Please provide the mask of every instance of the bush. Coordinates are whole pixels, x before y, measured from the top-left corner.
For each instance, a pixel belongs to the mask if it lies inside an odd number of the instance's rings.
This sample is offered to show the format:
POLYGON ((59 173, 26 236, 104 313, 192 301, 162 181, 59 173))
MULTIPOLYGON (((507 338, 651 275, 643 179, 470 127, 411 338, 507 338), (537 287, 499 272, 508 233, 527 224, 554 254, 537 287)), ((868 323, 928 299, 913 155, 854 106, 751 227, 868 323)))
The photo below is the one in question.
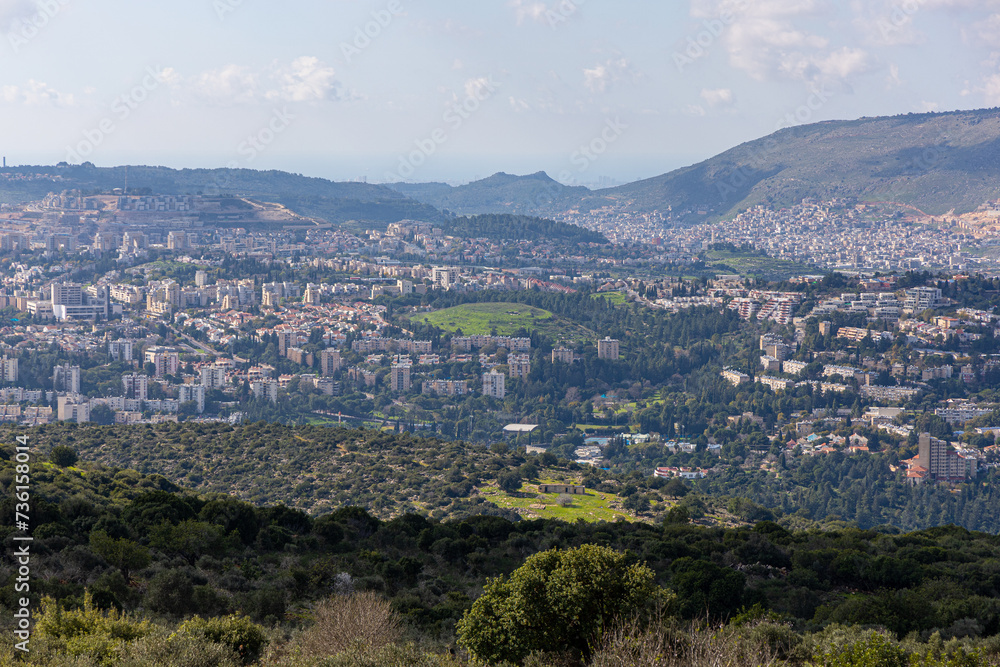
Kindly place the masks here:
POLYGON ((645 630, 635 624, 624 625, 605 635, 598 650, 590 663, 591 667, 617 667, 625 665, 655 665, 659 667, 714 667, 718 665, 726 665, 732 667, 768 667, 781 664, 767 642, 760 642, 745 636, 731 626, 721 629, 696 626, 682 627, 660 622, 645 630))
POLYGON ((664 519, 664 523, 669 524, 687 524, 690 520, 690 514, 687 508, 682 505, 676 505, 669 510, 668 511, 664 519))
MULTIPOLYGON (((452 656, 426 653, 411 644, 403 646, 391 644, 377 648, 369 649, 353 648, 322 661, 322 667, 460 667, 464 664, 452 656)), ((311 661, 302 663, 306 665, 315 664, 311 661)), ((289 662, 290 667, 300 663, 289 662)))
POLYGON ((309 657, 323 657, 335 655, 349 649, 366 652, 383 647, 398 640, 401 635, 401 621, 389 602, 370 590, 357 593, 330 597, 318 604, 313 612, 313 624, 301 634, 297 642, 303 654, 309 657))
POLYGON ((644 565, 628 564, 626 555, 594 544, 563 551, 553 550, 533 555, 507 579, 493 579, 486 584, 483 594, 464 615, 457 627, 460 643, 469 649, 476 659, 488 662, 522 662, 530 653, 544 651, 569 652, 587 658, 603 632, 618 621, 645 613, 667 601, 666 593, 655 585, 653 572, 644 565))
POLYGON ((116 667, 237 667, 240 663, 238 657, 228 646, 200 637, 168 633, 161 631, 127 644, 121 649, 119 658, 115 663, 116 667))
POLYGON ((189 572, 183 569, 160 570, 150 581, 147 588, 146 601, 150 609, 156 612, 176 616, 181 616, 194 610, 194 582, 189 572))
POLYGON ((884 634, 872 631, 864 632, 862 637, 848 644, 840 646, 835 645, 824 651, 817 653, 814 657, 814 661, 818 667, 907 667, 909 661, 907 653, 884 634))
POLYGON ((179 633, 198 639, 204 639, 224 646, 237 655, 243 664, 249 664, 257 660, 268 641, 268 639, 263 627, 240 615, 232 615, 220 618, 206 619, 196 616, 179 626, 179 633))
POLYGON ((148 620, 138 620, 114 610, 104 612, 94 607, 90 593, 85 592, 83 609, 63 610, 51 597, 42 598, 41 609, 36 618, 35 636, 63 655, 88 657, 98 664, 113 664, 116 653, 125 643, 147 636, 154 631, 154 627, 148 620))

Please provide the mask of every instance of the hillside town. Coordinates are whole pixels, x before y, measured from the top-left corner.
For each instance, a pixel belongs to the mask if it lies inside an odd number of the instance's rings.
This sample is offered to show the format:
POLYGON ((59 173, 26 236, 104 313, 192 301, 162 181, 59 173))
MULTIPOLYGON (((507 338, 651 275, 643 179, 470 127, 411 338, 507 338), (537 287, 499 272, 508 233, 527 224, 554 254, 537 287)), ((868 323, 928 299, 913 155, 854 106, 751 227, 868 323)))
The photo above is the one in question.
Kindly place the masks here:
MULTIPOLYGON (((587 269, 588 247, 449 236, 432 223, 406 220, 355 234, 306 220, 280 207, 256 206, 192 196, 96 197, 64 193, 1 215, 0 248, 8 263, 0 293, 3 310, 0 420, 29 426, 59 421, 127 424, 301 418, 420 430, 478 428, 462 415, 468 401, 485 400, 498 429, 504 422, 538 418, 514 408, 544 373, 628 360, 629 343, 600 330, 567 329, 555 339, 534 337, 529 328, 505 334, 436 329, 419 323, 436 312, 431 302, 502 292, 604 297, 660 313, 711 312, 737 319, 757 337, 754 352, 722 360, 715 375, 738 390, 758 386, 777 396, 833 396, 833 407, 766 415, 752 412, 728 416, 734 426, 744 419, 765 434, 767 446, 737 460, 711 435, 678 441, 680 433, 640 432, 633 413, 651 409, 650 390, 634 389, 583 395, 591 421, 608 423, 568 449, 580 463, 604 467, 616 436, 626 437, 629 447, 661 446, 666 455, 710 453, 716 461, 710 467, 660 466, 649 472, 662 477, 706 476, 731 464, 776 466, 777 456, 865 455, 866 437, 845 430, 852 418, 895 439, 917 438, 922 401, 958 434, 994 436, 991 427, 974 426, 995 414, 999 404, 967 390, 1000 373, 999 315, 946 295, 939 283, 913 285, 900 258, 917 251, 917 265, 949 260, 948 285, 972 280, 960 248, 965 236, 943 227, 887 234, 902 223, 891 219, 878 223, 840 203, 807 203, 778 215, 758 207, 713 230, 710 241, 753 246, 768 238, 772 255, 814 264, 818 273, 793 276, 779 287, 733 274, 696 278, 657 275, 650 260, 668 242, 620 246, 634 249, 630 266, 616 259, 587 269), (857 270, 879 258, 894 258, 881 274, 857 270), (828 287, 823 268, 841 268, 840 281, 828 287), (455 424, 428 419, 429 411, 454 415, 455 424), (828 222, 852 241, 819 232, 828 222), (270 230, 258 224, 266 219, 286 222, 270 230), (868 241, 888 238, 886 248, 868 241)), ((967 476, 986 465, 993 449, 971 451, 965 437, 948 446, 968 461, 967 476)), ((568 438, 577 424, 549 417, 540 447, 568 438)), ((915 482, 936 478, 926 460, 917 458, 899 466, 915 482)), ((677 251, 706 246, 697 227, 670 237, 677 251)))

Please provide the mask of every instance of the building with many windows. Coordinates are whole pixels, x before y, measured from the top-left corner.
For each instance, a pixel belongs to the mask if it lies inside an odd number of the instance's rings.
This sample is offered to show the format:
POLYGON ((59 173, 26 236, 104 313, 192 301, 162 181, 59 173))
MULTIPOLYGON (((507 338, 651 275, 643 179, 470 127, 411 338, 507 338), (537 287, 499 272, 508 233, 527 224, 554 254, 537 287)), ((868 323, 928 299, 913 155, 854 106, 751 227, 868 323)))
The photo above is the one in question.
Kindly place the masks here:
POLYGON ((505 376, 501 373, 491 371, 483 374, 483 387, 482 391, 483 395, 492 397, 498 399, 505 399, 505 376))
POLYGON ((65 364, 55 366, 53 370, 53 389, 58 392, 80 394, 80 367, 65 364))
POLYGON ((619 341, 606 336, 606 338, 598 341, 598 358, 601 359, 617 360, 619 357, 619 341))
POLYGON ((507 361, 509 372, 510 378, 526 378, 531 371, 530 355, 526 354, 508 354, 507 361))
POLYGON ((204 412, 205 406, 205 388, 203 385, 185 384, 178 387, 178 400, 181 404, 193 401, 196 405, 196 409, 199 414, 204 412))
POLYGON ((390 378, 391 390, 395 393, 405 393, 410 391, 411 383, 410 366, 403 364, 395 364, 391 367, 390 378))
POLYGON ((329 348, 321 351, 320 356, 320 374, 327 377, 332 376, 340 370, 341 366, 341 358, 339 350, 329 348))
POLYGON ((945 441, 934 438, 928 433, 921 433, 918 439, 918 455, 914 461, 916 465, 911 467, 911 471, 924 476, 922 480, 957 483, 962 482, 975 476, 978 471, 978 459, 971 457, 966 457, 956 451, 945 441))
POLYGON ((122 376, 123 389, 125 398, 136 399, 140 401, 144 401, 148 399, 148 383, 149 379, 147 375, 134 373, 128 374, 122 376))
POLYGON ((468 383, 464 380, 429 380, 423 382, 421 388, 422 394, 432 394, 452 396, 464 395, 468 394, 468 383))

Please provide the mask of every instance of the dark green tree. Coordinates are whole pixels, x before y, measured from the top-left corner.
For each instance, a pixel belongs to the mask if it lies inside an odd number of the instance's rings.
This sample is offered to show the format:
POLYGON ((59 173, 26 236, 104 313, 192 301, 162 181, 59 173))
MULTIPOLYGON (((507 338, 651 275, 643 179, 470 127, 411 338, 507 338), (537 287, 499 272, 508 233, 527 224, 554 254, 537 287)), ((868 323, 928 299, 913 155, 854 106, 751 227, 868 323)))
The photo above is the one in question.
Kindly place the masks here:
POLYGON ((534 651, 569 651, 585 659, 590 656, 601 636, 614 622, 643 615, 668 600, 668 594, 654 584, 654 572, 644 565, 629 562, 628 556, 606 547, 584 545, 570 550, 551 550, 533 555, 507 579, 502 577, 488 581, 482 595, 465 614, 457 626, 460 642, 478 660, 490 662, 510 661, 518 663, 534 651))

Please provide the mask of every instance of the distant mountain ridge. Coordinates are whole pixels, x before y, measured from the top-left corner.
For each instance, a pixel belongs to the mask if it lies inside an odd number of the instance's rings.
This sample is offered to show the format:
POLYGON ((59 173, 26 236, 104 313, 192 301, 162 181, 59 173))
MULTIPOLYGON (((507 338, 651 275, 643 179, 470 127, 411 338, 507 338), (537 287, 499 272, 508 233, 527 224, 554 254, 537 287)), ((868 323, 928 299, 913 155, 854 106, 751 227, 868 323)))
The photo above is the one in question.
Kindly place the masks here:
POLYGON ((83 165, 69 165, 62 163, 57 166, 23 166, 0 169, 0 202, 19 203, 40 199, 50 192, 63 190, 106 191, 124 187, 127 179, 129 191, 147 189, 156 194, 203 194, 211 196, 233 195, 280 203, 300 214, 339 223, 351 221, 385 224, 408 218, 439 222, 446 217, 433 207, 416 201, 385 186, 354 182, 337 182, 280 171, 260 171, 248 169, 174 169, 156 166, 122 166, 103 168, 87 163, 83 165), (18 176, 33 175, 29 181, 18 176), (36 178, 39 173, 53 178, 36 178))
MULTIPOLYGON (((658 211, 676 224, 707 222, 730 216, 758 203, 786 207, 809 197, 898 202, 931 214, 972 211, 987 201, 1000 199, 1000 108, 822 122, 788 128, 735 147, 705 161, 641 181, 602 190, 563 185, 542 172, 520 176, 501 173, 456 188, 444 183, 398 183, 387 185, 336 182, 277 171, 192 169, 128 166, 128 188, 149 188, 156 193, 231 194, 280 203, 300 214, 333 222, 377 226, 406 219, 440 222, 460 215, 505 214, 550 217, 571 212, 585 213, 608 206, 620 212, 643 214, 658 211)), ((47 192, 73 189, 106 190, 124 187, 126 167, 98 168, 88 163, 78 166, 62 165, 54 167, 15 167, 0 169, 0 202, 18 203, 42 198, 47 192), (61 180, 20 178, 32 174, 48 174, 61 180)))
POLYGON ((487 178, 464 185, 455 187, 442 183, 393 183, 389 187, 416 200, 457 215, 471 215, 493 213, 536 214, 542 211, 549 212, 574 205, 590 194, 590 189, 580 186, 566 186, 556 181, 543 172, 520 176, 500 172, 487 178))
POLYGON ((828 121, 783 129, 760 139, 744 143, 700 163, 626 185, 594 191, 561 185, 542 172, 521 177, 502 173, 455 188, 444 184, 395 184, 390 187, 427 204, 464 214, 503 212, 548 216, 576 209, 585 212, 611 205, 634 213, 669 212, 673 220, 684 225, 730 216, 755 204, 792 205, 807 197, 824 198, 842 197, 870 201, 891 201, 912 206, 930 214, 971 211, 986 201, 1000 199, 1000 109, 988 109, 866 118, 850 121, 828 121))

